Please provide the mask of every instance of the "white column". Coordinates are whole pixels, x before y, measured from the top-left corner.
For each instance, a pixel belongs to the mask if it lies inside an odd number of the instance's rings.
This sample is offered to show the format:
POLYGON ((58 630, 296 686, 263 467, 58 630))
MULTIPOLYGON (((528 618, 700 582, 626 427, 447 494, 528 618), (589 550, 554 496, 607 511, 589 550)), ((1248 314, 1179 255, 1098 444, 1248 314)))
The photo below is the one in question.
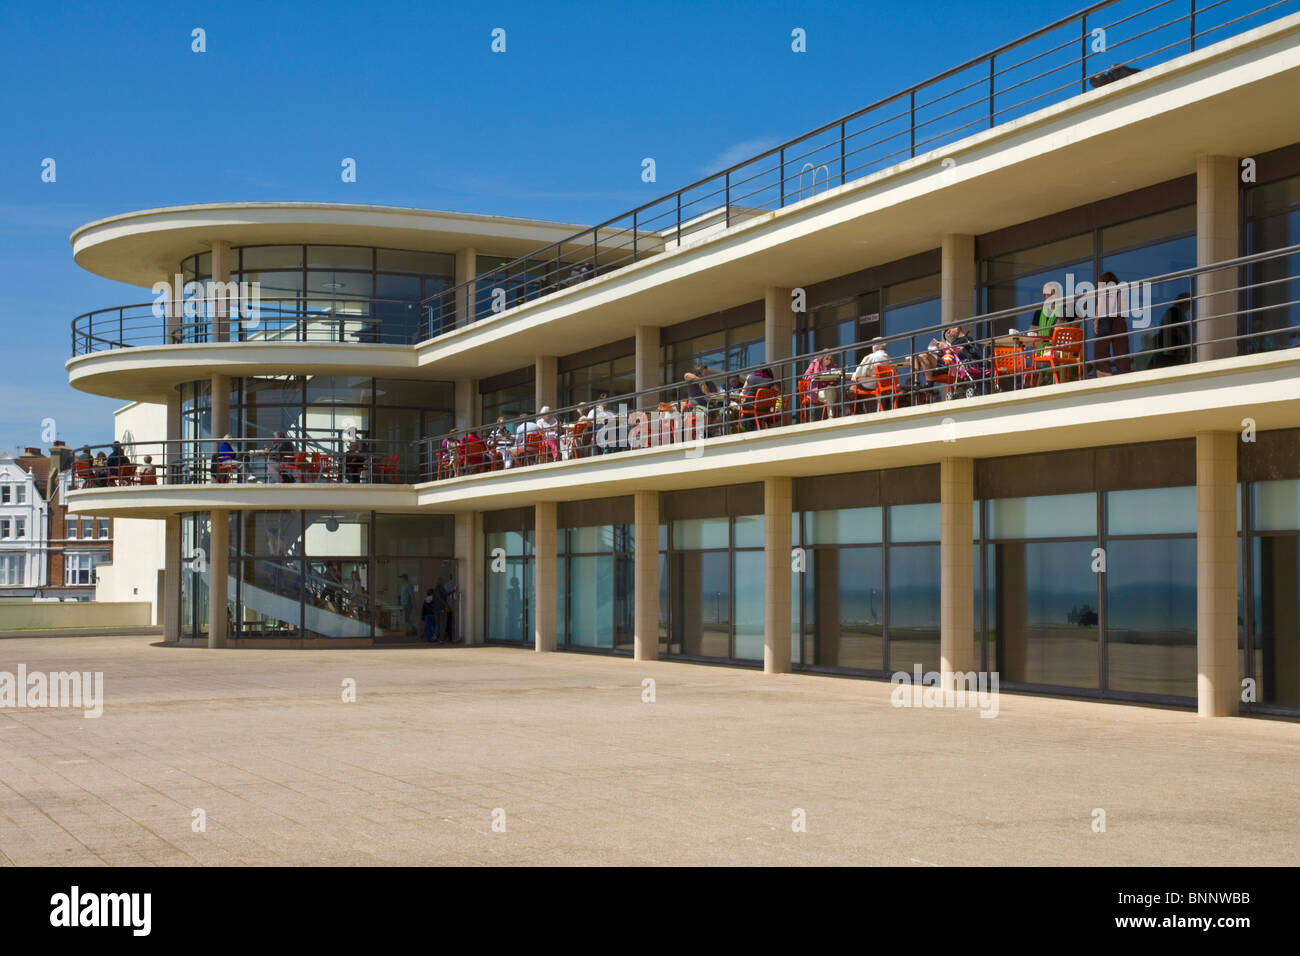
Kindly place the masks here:
POLYGON ((765 346, 765 361, 774 364, 791 358, 793 337, 795 326, 795 315, 792 311, 792 289, 781 287, 766 287, 764 297, 765 346))
POLYGON ((230 242, 223 240, 212 240, 211 262, 212 284, 221 284, 215 293, 216 302, 207 303, 205 307, 213 310, 213 321, 214 341, 229 341, 231 337, 229 323, 229 302, 224 293, 226 286, 230 279, 230 242))
POLYGON ((792 478, 783 477, 764 479, 764 527, 765 539, 764 618, 765 624, 764 669, 765 673, 787 673, 791 671, 792 644, 791 609, 792 571, 792 478))
POLYGON ((557 642, 557 587, 556 564, 557 506, 555 502, 537 502, 535 506, 534 546, 534 581, 535 585, 534 608, 535 649, 539 652, 555 651, 557 642))
POLYGON ((214 375, 211 380, 211 438, 215 440, 199 451, 204 463, 217 449, 222 436, 229 430, 230 406, 229 402, 230 386, 230 377, 226 375, 214 375))
POLYGON ((941 315, 944 326, 965 322, 975 315, 975 290, 977 281, 974 236, 961 234, 944 234, 942 238, 941 255, 941 315))
POLYGON ((975 667, 974 628, 974 541, 973 530, 974 462, 970 459, 942 459, 940 463, 940 521, 941 607, 940 670, 942 679, 946 684, 954 672, 971 672, 975 667))
POLYGON ((659 570, 659 493, 655 491, 635 491, 634 496, 634 660, 653 660, 659 656, 659 595, 660 591, 659 570))
MULTIPOLYGON (((1237 257, 1239 248, 1239 195, 1238 164, 1235 157, 1204 155, 1197 157, 1197 263, 1203 266, 1237 257)), ((1233 356, 1237 353, 1236 343, 1229 340, 1237 335, 1237 293, 1231 291, 1237 284, 1236 269, 1199 275, 1195 282, 1196 299, 1193 304, 1194 327, 1198 361, 1233 356)))
POLYGON ((1238 436, 1236 432, 1198 432, 1196 436, 1197 463, 1197 615, 1198 713, 1204 717, 1233 716, 1239 712, 1240 680, 1238 657, 1238 599, 1237 464, 1238 436))
POLYGON ((535 411, 539 411, 543 406, 558 407, 558 359, 554 356, 537 356, 535 367, 535 390, 536 406, 535 411))
MULTIPOLYGON (((472 248, 465 248, 455 252, 455 270, 454 283, 458 288, 465 284, 473 281, 477 275, 476 250, 472 248)), ((472 291, 473 285, 456 293, 455 314, 456 327, 462 327, 472 320, 474 297, 472 291)))
POLYGON ((454 545, 458 571, 457 586, 459 590, 459 625, 460 637, 468 644, 483 643, 483 630, 481 620, 484 590, 483 538, 480 512, 456 513, 454 527, 454 545))
MULTIPOLYGON (((635 388, 639 393, 660 385, 660 357, 661 341, 660 328, 656 326, 637 326, 636 331, 635 360, 635 388)), ((640 397, 637 404, 643 410, 649 410, 657 407, 658 399, 654 394, 640 397)))
POLYGON ((179 640, 179 602, 180 580, 182 574, 180 547, 180 517, 172 515, 165 518, 164 543, 164 593, 160 595, 159 612, 165 642, 173 643, 179 640))
POLYGON ((211 530, 209 542, 208 567, 208 648, 223 648, 227 646, 228 631, 227 620, 229 557, 229 511, 214 509, 211 513, 211 530))

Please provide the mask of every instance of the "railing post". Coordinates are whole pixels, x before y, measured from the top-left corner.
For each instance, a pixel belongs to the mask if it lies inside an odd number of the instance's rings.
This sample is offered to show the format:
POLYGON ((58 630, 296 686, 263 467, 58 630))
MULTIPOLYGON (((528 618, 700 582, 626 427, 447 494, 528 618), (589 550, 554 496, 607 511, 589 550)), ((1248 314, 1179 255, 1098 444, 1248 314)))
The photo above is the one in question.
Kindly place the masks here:
POLYGON ((992 129, 995 124, 995 107, 994 103, 995 89, 995 57, 990 55, 989 60, 989 128, 992 129))
POLYGON ((725 214, 725 227, 729 228, 730 220, 730 172, 728 171, 725 175, 724 210, 725 214))
MULTIPOLYGON (((846 123, 841 121, 840 128, 840 155, 841 183, 842 187, 846 181, 846 123)), ((814 195, 815 193, 815 169, 814 171, 814 195)), ((828 189, 829 187, 829 174, 828 176, 828 189)))
POLYGON ((632 237, 633 259, 634 264, 637 260, 637 222, 638 218, 636 209, 632 214, 632 237))
POLYGON ((593 235, 593 253, 592 272, 594 277, 598 264, 598 227, 592 229, 593 235))
POLYGON ((915 159, 916 137, 916 105, 915 88, 910 92, 910 156, 915 159))
POLYGON ((1196 48, 1196 19, 1197 5, 1196 0, 1190 0, 1190 15, 1189 19, 1190 37, 1189 35, 1190 48, 1189 52, 1194 52, 1196 48))
POLYGON ((681 214, 682 210, 681 199, 681 192, 676 193, 677 220, 676 225, 678 249, 681 245, 682 233, 681 229, 682 223, 681 214))
POLYGON ((1086 14, 1080 19, 1081 29, 1081 45, 1080 49, 1081 53, 1080 59, 1081 71, 1081 92, 1087 92, 1087 79, 1088 33, 1086 23, 1087 18, 1086 14))
POLYGON ((124 347, 125 344, 124 339, 124 316, 122 308, 118 308, 119 316, 119 328, 118 343, 119 347, 124 347))
POLYGON ((779 208, 784 208, 784 197, 785 193, 784 186, 785 179, 784 174, 784 147, 782 147, 779 152, 780 169, 779 174, 780 202, 779 208))

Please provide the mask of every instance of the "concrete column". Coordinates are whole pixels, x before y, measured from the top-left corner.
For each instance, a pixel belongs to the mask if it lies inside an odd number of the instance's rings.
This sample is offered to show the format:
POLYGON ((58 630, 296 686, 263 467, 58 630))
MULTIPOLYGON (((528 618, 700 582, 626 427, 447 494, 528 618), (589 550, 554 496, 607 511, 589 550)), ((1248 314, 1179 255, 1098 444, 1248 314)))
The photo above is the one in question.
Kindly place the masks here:
POLYGON ((1197 456, 1197 509, 1198 713, 1204 717, 1236 715, 1239 711, 1238 614, 1237 456, 1237 432, 1198 432, 1196 436, 1197 456))
POLYGON ((947 683, 954 672, 969 672, 975 669, 974 624, 974 553, 973 528, 974 464, 973 459, 941 459, 940 492, 941 633, 940 638, 940 671, 942 680, 947 683))
POLYGON ((659 595, 660 591, 659 570, 659 493, 655 491, 635 491, 634 496, 634 660, 653 660, 659 656, 659 595))
POLYGON ((227 646, 228 631, 227 620, 229 565, 229 511, 214 509, 211 513, 211 529, 208 558, 208 593, 209 599, 208 622, 208 648, 223 648, 227 646))
POLYGON ((791 625, 792 553, 791 517, 792 509, 792 478, 765 478, 764 485, 765 572, 764 589, 765 628, 764 669, 765 673, 789 673, 791 669, 791 655, 792 629, 791 625))
POLYGON ((975 315, 975 293, 977 277, 974 236, 961 234, 943 234, 941 249, 941 315, 943 324, 947 326, 968 320, 975 315))
POLYGON ((166 443, 161 461, 155 462, 160 482, 171 483, 179 480, 182 466, 180 462, 182 455, 180 440, 182 436, 181 407, 180 392, 174 387, 169 394, 166 405, 166 420, 165 433, 166 443))
POLYGON ((766 287, 764 297, 765 344, 765 361, 774 364, 788 360, 792 353, 795 324, 795 314, 792 310, 792 289, 783 287, 766 287))
POLYGON ((455 307, 455 325, 460 328, 472 320, 472 311, 474 299, 472 292, 473 286, 460 289, 462 285, 475 279, 477 275, 476 250, 472 248, 465 248, 455 252, 455 272, 454 281, 457 288, 455 307))
POLYGON ((485 583, 484 578, 483 539, 480 512, 456 513, 454 525, 454 548, 458 571, 457 586, 459 590, 459 636, 468 644, 483 643, 482 613, 485 583))
POLYGON ((555 651, 557 641, 557 581, 556 562, 557 506, 555 502, 537 502, 535 506, 534 542, 535 546, 534 581, 535 585, 534 608, 535 650, 539 652, 555 651))
POLYGON ((159 614, 165 642, 176 642, 179 638, 179 602, 180 580, 182 571, 180 549, 180 517, 173 515, 164 518, 164 557, 163 592, 159 597, 159 614))
POLYGON ((214 341, 230 341, 229 300, 225 294, 230 278, 230 242, 223 240, 212 240, 211 266, 214 300, 206 305, 213 317, 213 325, 214 341))
POLYGON ((183 291, 183 276, 165 275, 160 281, 166 282, 171 290, 167 298, 164 312, 165 336, 165 342, 169 344, 180 344, 182 337, 183 313, 182 305, 183 291))
POLYGON ((535 411, 539 411, 543 406, 558 407, 558 362, 556 356, 537 356, 535 367, 535 386, 536 406, 535 411))
MULTIPOLYGON (((1237 257, 1239 250, 1239 170, 1237 158, 1228 156, 1202 155, 1197 157, 1197 264, 1203 266, 1237 257)), ((1229 291, 1237 285, 1236 269, 1198 275, 1195 284, 1195 298, 1192 310, 1198 361, 1237 355, 1236 342, 1226 340, 1237 335, 1237 294, 1229 291)))
POLYGON ((461 429, 473 427, 484 423, 479 422, 480 412, 480 399, 477 379, 457 379, 454 384, 455 422, 455 427, 461 429))
MULTIPOLYGON (((653 388, 661 384, 660 367, 660 353, 661 345, 660 328, 655 326, 637 326, 636 331, 635 373, 636 377, 635 387, 638 392, 653 388)), ((652 394, 640 397, 638 407, 644 411, 656 408, 659 400, 657 395, 652 394)))
POLYGON ((211 438, 215 440, 209 446, 200 450, 203 455, 209 457, 216 451, 220 440, 229 428, 230 406, 229 402, 230 384, 230 377, 225 375, 214 375, 211 380, 211 438))

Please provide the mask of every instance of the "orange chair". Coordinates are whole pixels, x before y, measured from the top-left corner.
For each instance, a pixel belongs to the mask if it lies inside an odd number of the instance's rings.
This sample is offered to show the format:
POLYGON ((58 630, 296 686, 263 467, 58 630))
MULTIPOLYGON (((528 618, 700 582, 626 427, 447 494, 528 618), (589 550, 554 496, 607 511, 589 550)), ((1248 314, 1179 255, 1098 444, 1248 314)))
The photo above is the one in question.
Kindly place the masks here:
POLYGON ((680 414, 672 403, 659 403, 657 407, 659 433, 655 438, 659 445, 676 444, 680 439, 679 426, 674 417, 680 414))
POLYGON ((547 451, 543 434, 539 431, 527 431, 525 435, 523 454, 524 464, 535 464, 545 461, 547 457, 547 451))
POLYGON ((80 488, 89 487, 93 476, 90 462, 79 460, 74 462, 73 485, 74 488, 80 488))
POLYGON ((756 429, 764 429, 778 426, 780 424, 777 406, 781 396, 780 390, 776 388, 759 387, 755 389, 753 397, 747 409, 743 403, 739 412, 741 419, 752 418, 756 429))
POLYGON ((1082 378, 1082 356, 1084 336, 1083 330, 1074 326, 1056 325, 1053 330, 1049 345, 1045 350, 1034 357, 1033 366, 1047 365, 1052 369, 1053 383, 1059 383, 1061 379, 1060 370, 1074 368, 1079 378, 1082 378))
POLYGON ((335 469, 335 463, 332 457, 316 452, 312 452, 310 462, 310 470, 314 476, 318 476, 318 480, 325 481, 337 481, 337 473, 335 469))
POLYGON ((138 477, 138 481, 139 485, 144 486, 156 485, 157 481, 156 472, 143 472, 138 477))
MULTIPOLYGON (((591 420, 581 419, 574 424, 573 435, 573 453, 575 457, 587 457, 590 453, 588 433, 591 428, 591 420)), ((494 461, 494 465, 499 464, 494 461)))
POLYGON ((797 414, 799 422, 808 422, 811 417, 811 406, 815 403, 813 397, 810 393, 810 382, 801 378, 796 381, 797 399, 797 414))
POLYGON ((994 346, 993 362, 995 379, 999 380, 1010 377, 1014 388, 1022 388, 1027 386, 1031 370, 1030 352, 1011 346, 994 346))
POLYGON ((858 412, 858 401, 876 400, 878 409, 883 409, 885 398, 889 400, 891 409, 897 408, 897 371, 894 366, 886 364, 877 364, 874 369, 874 376, 875 384, 873 388, 864 388, 860 385, 854 385, 853 392, 855 397, 854 406, 854 414, 858 412))
POLYGON ((136 484, 136 464, 128 463, 121 465, 118 471, 117 484, 120 486, 130 486, 136 484))

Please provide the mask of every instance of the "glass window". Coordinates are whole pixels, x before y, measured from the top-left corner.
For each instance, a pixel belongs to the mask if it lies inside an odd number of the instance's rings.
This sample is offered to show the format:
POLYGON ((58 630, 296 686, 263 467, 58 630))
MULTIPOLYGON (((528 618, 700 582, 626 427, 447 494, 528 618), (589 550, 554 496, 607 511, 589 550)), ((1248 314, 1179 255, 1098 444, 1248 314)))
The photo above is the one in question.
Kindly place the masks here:
MULTIPOLYGON (((241 267, 244 272, 271 269, 301 269, 303 265, 303 247, 298 245, 288 245, 286 246, 273 246, 241 247, 242 257, 241 267)), ((200 272, 207 273, 200 263, 200 272)))
POLYGON ((1129 535, 1171 533, 1195 533, 1197 529, 1196 489, 1193 485, 1184 487, 1107 492, 1107 532, 1113 535, 1129 535))
POLYGON ((7 518, 0 518, 0 540, 10 539, 11 535, 11 526, 10 519, 6 517, 7 518))
POLYGON ((11 502, 12 486, 8 484, 0 485, 0 504, 7 504, 11 502))
POLYGON ((889 510, 889 538, 891 542, 908 542, 937 541, 940 537, 940 503, 928 503, 899 506, 891 506, 889 510))
POLYGON ((314 245, 306 246, 307 269, 354 270, 362 270, 369 271, 373 269, 373 252, 371 248, 365 247, 314 245))
POLYGON ((673 637, 669 653, 698 657, 727 659, 730 655, 731 613, 731 580, 730 557, 726 552, 676 551, 671 553, 670 569, 671 581, 669 592, 673 601, 673 637))
POLYGON ((736 551, 733 560, 734 628, 735 636, 734 659, 763 661, 765 637, 765 571, 764 567, 765 555, 763 551, 736 551))
MULTIPOLYGON (((1101 251, 1105 253, 1141 245, 1162 243, 1172 237, 1184 234, 1194 234, 1196 229, 1196 205, 1188 205, 1150 216, 1103 228, 1101 232, 1101 251)), ((1178 266, 1172 269, 1159 269, 1145 274, 1149 276, 1188 267, 1178 266)))
POLYGON ((78 521, 76 517, 65 517, 65 538, 70 539, 77 539, 78 521))
POLYGON ((99 538, 109 538, 109 519, 105 518, 99 518, 97 521, 99 538))
POLYGON ((764 548, 764 515, 746 515, 734 517, 734 548, 764 548))
POLYGON ((15 485, 15 503, 22 504, 26 502, 26 486, 22 484, 15 485))
MULTIPOLYGON (((939 546, 934 546, 890 548, 888 553, 889 569, 889 609, 888 614, 889 668, 894 671, 911 671, 919 664, 923 673, 939 670, 939 651, 941 600, 939 546)), ((893 528, 891 507, 891 534, 893 528)))
POLYGON ((390 515, 380 514, 375 516, 376 554, 383 555, 417 557, 431 555, 452 555, 454 551, 454 519, 448 515, 390 515))
POLYGON ((1250 488, 1253 528, 1259 531, 1281 531, 1300 530, 1300 480, 1281 480, 1253 483, 1250 488))
POLYGON ((882 510, 878 507, 805 512, 806 544, 813 545, 880 543, 882 533, 882 510))
POLYGON ((368 512, 319 512, 307 511, 304 516, 304 528, 303 537, 306 555, 366 556, 369 552, 369 537, 370 525, 368 512))
POLYGON ((455 258, 453 254, 408 251, 385 249, 377 249, 376 254, 376 269, 385 271, 449 277, 455 276, 455 258))
POLYGON ((678 550, 729 548, 729 518, 717 518, 680 520, 673 522, 673 547, 678 550))
POLYGON ((1252 557, 1254 565, 1253 600, 1255 631, 1254 671, 1258 686, 1258 698, 1261 703, 1293 707, 1300 706, 1300 538, 1293 535, 1267 535, 1253 539, 1252 557))
POLYGON ((802 577, 807 631, 803 638, 809 649, 803 659, 817 666, 864 670, 882 670, 884 666, 884 599, 882 550, 877 547, 844 547, 840 548, 819 548, 814 551, 802 577))
POLYGON ((1195 538, 1167 539, 1110 541, 1107 545, 1107 572, 1104 578, 1107 600, 1106 652, 1109 690, 1195 698, 1197 673, 1197 563, 1195 538))
POLYGON ((983 262, 985 282, 1000 284, 1012 277, 1030 273, 1039 273, 1051 267, 1059 267, 1066 262, 1091 261, 1093 253, 1093 237, 1091 233, 1083 233, 1038 246, 1001 254, 996 257, 987 259, 983 262))
POLYGON ((1096 499, 1093 493, 1028 497, 989 500, 989 536, 998 539, 1095 536, 1097 532, 1096 523, 1096 499))

